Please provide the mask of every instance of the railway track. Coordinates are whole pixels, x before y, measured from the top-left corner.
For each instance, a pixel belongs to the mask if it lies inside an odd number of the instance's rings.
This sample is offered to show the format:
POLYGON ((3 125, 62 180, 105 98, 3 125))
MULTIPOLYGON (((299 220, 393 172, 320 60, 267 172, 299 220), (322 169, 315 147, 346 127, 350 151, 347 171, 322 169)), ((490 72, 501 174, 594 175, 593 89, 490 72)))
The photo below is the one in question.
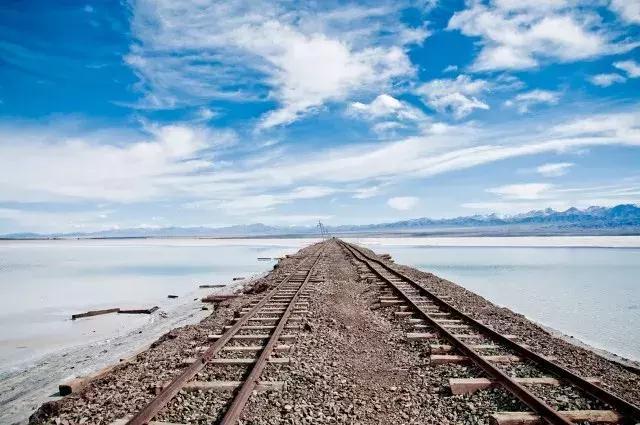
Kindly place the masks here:
MULTIPOLYGON (((189 359, 189 366, 173 380, 159 388, 158 394, 141 410, 131 417, 118 420, 114 424, 138 425, 147 424, 175 424, 174 418, 170 423, 156 417, 172 418, 171 403, 181 391, 195 390, 229 394, 226 403, 220 403, 224 412, 218 423, 228 425, 237 423, 250 396, 254 391, 277 390, 285 384, 277 381, 259 381, 265 368, 269 363, 280 364, 287 363, 290 358, 280 356, 291 348, 290 342, 296 338, 296 331, 300 331, 307 310, 309 293, 309 284, 320 281, 320 277, 316 274, 316 267, 321 257, 325 245, 321 245, 314 253, 301 260, 297 267, 264 296, 241 311, 230 325, 225 326, 223 332, 207 337, 213 343, 197 358, 189 359), (198 381, 194 379, 200 376, 215 376, 218 372, 209 370, 213 369, 238 368, 242 370, 233 372, 242 376, 241 381, 217 380, 198 381)), ((206 415, 210 418, 221 417, 221 412, 206 411, 206 415)))
POLYGON ((545 423, 556 424, 587 423, 616 423, 633 424, 640 423, 640 409, 599 386, 597 380, 581 377, 548 358, 535 353, 526 346, 515 341, 516 337, 501 334, 490 327, 472 318, 446 300, 448 296, 436 294, 422 284, 353 245, 339 241, 343 248, 370 271, 381 289, 380 302, 383 306, 396 306, 400 309, 395 314, 408 320, 416 331, 407 334, 407 338, 428 342, 432 364, 459 363, 473 363, 486 376, 478 378, 450 379, 450 387, 453 394, 464 394, 492 387, 501 387, 522 402, 530 411, 506 411, 493 414, 491 420, 500 425, 515 425, 545 423), (597 405, 599 409, 569 410, 555 410, 554 401, 545 388, 559 385, 568 386, 583 397, 591 400, 587 405, 597 405), (518 377, 518 365, 526 364, 528 371, 535 370, 534 376, 518 377))

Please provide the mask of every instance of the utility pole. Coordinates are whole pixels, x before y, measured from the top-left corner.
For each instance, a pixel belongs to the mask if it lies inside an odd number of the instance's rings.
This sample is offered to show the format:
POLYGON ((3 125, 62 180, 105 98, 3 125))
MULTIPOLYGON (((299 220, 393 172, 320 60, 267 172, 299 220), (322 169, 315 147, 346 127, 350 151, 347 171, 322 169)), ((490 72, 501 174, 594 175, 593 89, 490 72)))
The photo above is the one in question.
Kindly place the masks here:
POLYGON ((318 220, 318 226, 321 236, 323 239, 324 240, 328 238, 329 236, 328 232, 325 227, 320 220, 319 222, 318 220))

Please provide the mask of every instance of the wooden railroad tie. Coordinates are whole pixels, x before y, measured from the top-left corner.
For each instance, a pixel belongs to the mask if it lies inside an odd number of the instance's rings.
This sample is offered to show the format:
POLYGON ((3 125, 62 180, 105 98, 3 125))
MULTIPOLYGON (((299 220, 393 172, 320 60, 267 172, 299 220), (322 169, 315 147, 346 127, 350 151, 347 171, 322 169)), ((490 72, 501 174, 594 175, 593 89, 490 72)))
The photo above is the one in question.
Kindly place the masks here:
MULTIPOLYGON (((463 394, 470 394, 479 390, 490 388, 498 384, 495 381, 487 378, 449 378, 449 384, 452 394, 456 395, 463 394)), ((555 378, 549 377, 539 377, 537 378, 513 378, 513 380, 520 384, 531 385, 541 385, 556 386, 560 385, 561 381, 555 378)), ((584 378, 588 381, 595 384, 600 384, 600 381, 596 378, 584 378)))
POLYGON ((437 334, 433 333, 407 333, 406 335, 407 339, 411 341, 424 340, 433 339, 438 337, 437 334))
MULTIPOLYGON (((442 355, 432 354, 430 357, 431 364, 439 364, 462 363, 466 363, 472 361, 469 357, 461 355, 442 355)), ((522 358, 518 356, 508 355, 497 355, 493 356, 481 356, 486 360, 495 363, 509 363, 518 362, 522 361, 522 358)))
MULTIPOLYGON (((114 421, 109 424, 110 425, 126 425, 129 421, 131 419, 131 415, 127 417, 121 418, 114 421)), ((160 421, 151 421, 150 420, 149 425, 183 425, 185 424, 160 421)))
MULTIPOLYGON (((243 325, 245 326, 241 326, 240 330, 271 330, 276 328, 276 325, 243 325)), ((297 330, 302 329, 302 325, 287 325, 286 324, 285 329, 293 330, 297 330)), ((230 325, 225 325, 224 328, 226 330, 230 329, 234 326, 230 325)))
POLYGON ((112 313, 118 313, 120 310, 120 308, 109 308, 111 309, 107 309, 99 310, 89 311, 85 313, 73 314, 71 318, 74 320, 81 318, 88 317, 112 313))
MULTIPOLYGON (((241 381, 191 381, 182 388, 186 391, 234 391, 244 383, 241 381)), ((269 391, 281 391, 285 386, 285 381, 259 381, 255 389, 260 392, 269 391)), ((157 393, 169 384, 168 382, 163 384, 158 384, 155 388, 157 393)))
MULTIPOLYGON (((624 418, 616 412, 611 410, 573 410, 571 411, 559 411, 560 414, 572 422, 607 423, 618 423, 624 418)), ((498 412, 490 416, 490 423, 497 425, 536 425, 544 422, 539 416, 534 413, 526 412, 498 412)))
MULTIPOLYGON (((431 354, 445 354, 455 350, 455 348, 450 345, 438 344, 430 344, 429 348, 431 354)), ((473 344, 469 346, 474 350, 493 349, 497 349, 500 347, 492 344, 473 344)))
MULTIPOLYGON (((241 345, 236 346, 232 345, 222 347, 221 351, 236 352, 255 352, 260 351, 265 347, 262 345, 247 345, 249 346, 241 345)), ((290 351, 292 347, 291 345, 279 344, 274 347, 274 352, 283 352, 290 351)), ((195 353, 204 353, 211 347, 207 346, 200 346, 195 349, 195 353)))
MULTIPOLYGON (((255 363, 258 358, 217 358, 209 360, 208 364, 219 365, 250 365, 255 363)), ((287 364, 291 363, 291 359, 288 357, 270 357, 267 361, 273 364, 287 364)))
MULTIPOLYGON (((268 334, 256 334, 252 335, 233 335, 230 339, 247 340, 263 340, 268 339, 272 336, 268 334)), ((284 334, 279 336, 279 340, 292 340, 296 338, 296 335, 288 334, 284 334)), ((209 341, 214 341, 219 339, 223 336, 219 334, 212 334, 207 337, 209 341)))

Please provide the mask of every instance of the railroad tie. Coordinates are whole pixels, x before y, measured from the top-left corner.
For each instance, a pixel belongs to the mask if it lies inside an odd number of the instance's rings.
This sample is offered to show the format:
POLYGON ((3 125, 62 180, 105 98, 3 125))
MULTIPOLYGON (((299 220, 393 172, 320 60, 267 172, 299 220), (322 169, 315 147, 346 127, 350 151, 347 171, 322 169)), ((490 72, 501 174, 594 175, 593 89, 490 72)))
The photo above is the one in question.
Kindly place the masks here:
MULTIPOLYGON (((446 355, 432 354, 430 357, 431 364, 439 364, 462 363, 466 363, 472 361, 469 357, 461 355, 446 355)), ((495 363, 509 363, 518 362, 522 361, 522 358, 518 356, 508 355, 493 355, 489 356, 481 356, 486 360, 495 363)))
MULTIPOLYGON (((243 345, 236 346, 230 345, 232 346, 228 346, 222 347, 221 351, 240 352, 245 352, 260 351, 265 347, 262 345, 251 345, 247 346, 243 345)), ((290 351, 292 346, 288 345, 281 344, 274 347, 274 351, 283 352, 290 351)), ((196 352, 201 353, 206 351, 211 347, 207 346, 196 347, 196 352)))
MULTIPOLYGON (((267 334, 255 334, 253 335, 235 335, 231 336, 231 339, 246 340, 254 340, 269 339, 271 335, 267 334)), ((279 339, 284 340, 292 340, 296 338, 296 335, 288 334, 279 335, 279 339)), ((207 337, 209 341, 214 341, 222 338, 222 334, 212 334, 207 337)))
MULTIPOLYGON (((186 391, 234 391, 242 385, 243 381, 226 381, 218 380, 216 381, 192 381, 186 384, 183 388, 186 391)), ((260 392, 269 391, 282 391, 285 387, 285 381, 259 381, 255 389, 260 392)), ((156 385, 155 390, 157 394, 158 392, 169 384, 168 382, 156 385)))
POLYGON ((393 300, 385 300, 381 299, 379 302, 381 306, 385 306, 400 305, 404 304, 405 302, 399 299, 393 300))
POLYGON ((433 333, 407 333, 406 336, 407 340, 412 341, 421 340, 425 340, 437 338, 437 334, 433 333))
MULTIPOLYGON (((226 365, 250 365, 255 363, 258 358, 217 358, 209 360, 209 364, 226 365)), ((289 357, 270 357, 267 361, 273 364, 289 364, 291 361, 289 357)))
MULTIPOLYGON (((498 384, 493 380, 486 378, 449 378, 449 384, 452 394, 456 395, 463 394, 470 394, 480 390, 489 388, 498 384)), ((555 378, 549 377, 539 377, 535 378, 513 378, 517 383, 528 385, 541 385, 556 386, 560 385, 561 381, 555 378)), ((595 384, 600 384, 600 381, 596 378, 584 378, 588 381, 595 384)))
MULTIPOLYGON (((118 419, 110 423, 110 425, 126 425, 131 418, 131 416, 118 419)), ((169 422, 159 421, 151 421, 150 420, 149 425, 184 425, 182 424, 169 422)))
MULTIPOLYGON (((271 330, 276 328, 276 326, 274 325, 246 325, 239 328, 242 330, 271 330)), ((296 330, 302 329, 302 325, 287 325, 286 324, 285 329, 296 330)), ((223 329, 227 330, 232 328, 232 325, 225 325, 223 329)))
MULTIPOLYGON (((571 411, 561 411, 557 412, 572 422, 607 423, 618 423, 624 418, 616 412, 611 410, 573 410, 571 411)), ((497 425, 530 425, 541 423, 541 418, 537 414, 528 412, 498 412, 490 416, 490 423, 497 425)))
MULTIPOLYGON (((481 334, 454 334, 453 336, 457 339, 480 339, 485 337, 481 334)), ((507 335, 503 335, 505 338, 513 340, 519 338, 515 335, 512 335, 508 334, 507 335)))
MULTIPOLYGON (((455 350, 451 345, 439 344, 430 344, 429 348, 431 354, 445 354, 455 350)), ((474 350, 493 349, 497 349, 500 347, 492 344, 473 344, 469 346, 474 350)))

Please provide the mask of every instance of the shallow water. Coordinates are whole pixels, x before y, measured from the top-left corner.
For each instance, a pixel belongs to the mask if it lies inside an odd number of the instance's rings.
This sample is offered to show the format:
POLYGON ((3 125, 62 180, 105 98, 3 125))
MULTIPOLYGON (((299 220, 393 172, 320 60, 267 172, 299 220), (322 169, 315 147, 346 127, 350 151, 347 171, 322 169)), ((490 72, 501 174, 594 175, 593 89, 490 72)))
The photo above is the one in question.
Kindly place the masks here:
POLYGON ((186 297, 202 296, 212 290, 196 290, 200 284, 221 284, 230 282, 233 277, 248 277, 271 269, 274 261, 259 261, 257 257, 276 257, 293 252, 314 241, 305 239, 277 240, 258 239, 230 240, 192 239, 165 239, 161 240, 63 240, 41 241, 0 241, 0 372, 18 363, 22 363, 63 347, 94 342, 123 335, 136 328, 158 319, 157 315, 124 315, 112 314, 71 321, 71 314, 112 307, 147 308, 157 305, 166 310, 186 301, 186 297), (166 297, 170 294, 178 295, 179 299, 171 300, 166 297))
POLYGON ((589 345, 640 361, 640 246, 638 238, 610 237, 592 237, 587 239, 573 238, 529 238, 526 244, 540 246, 524 246, 523 238, 467 238, 463 241, 455 238, 419 239, 360 239, 356 241, 380 253, 389 252, 397 262, 428 271, 459 284, 499 305, 508 307, 535 321, 577 338, 589 345), (626 248, 610 248, 610 246, 622 246, 626 248))
MULTIPOLYGON (((177 305, 210 292, 196 289, 202 283, 228 283, 233 277, 254 275, 271 269, 273 262, 258 261, 256 257, 275 257, 294 252, 316 240, 296 239, 161 239, 157 240, 108 240, 0 241, 0 372, 17 362, 23 363, 63 347, 85 344, 125 335, 135 329, 158 319, 157 315, 109 315, 71 321, 70 314, 101 308, 116 307, 147 308, 156 305, 167 311, 177 305), (176 301, 167 299, 168 294, 180 295, 176 301)), ((596 237, 516 238, 373 238, 353 240, 380 252, 390 252, 398 262, 438 274, 538 322, 574 336, 591 345, 631 358, 640 359, 640 264, 640 237, 596 237)))

